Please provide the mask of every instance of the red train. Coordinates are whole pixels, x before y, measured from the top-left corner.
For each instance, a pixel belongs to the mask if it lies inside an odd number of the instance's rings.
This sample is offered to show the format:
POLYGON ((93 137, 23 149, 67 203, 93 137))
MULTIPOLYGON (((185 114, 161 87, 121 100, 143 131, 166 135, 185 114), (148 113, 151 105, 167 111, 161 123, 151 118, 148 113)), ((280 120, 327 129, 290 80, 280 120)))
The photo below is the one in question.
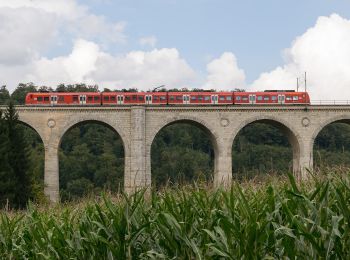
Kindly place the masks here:
POLYGON ((26 105, 44 106, 101 106, 138 105, 253 105, 251 104, 260 105, 287 104, 300 105, 310 104, 310 99, 307 92, 297 92, 290 90, 283 90, 279 91, 273 90, 268 90, 263 92, 174 92, 88 92, 42 92, 28 93, 25 102, 26 105))

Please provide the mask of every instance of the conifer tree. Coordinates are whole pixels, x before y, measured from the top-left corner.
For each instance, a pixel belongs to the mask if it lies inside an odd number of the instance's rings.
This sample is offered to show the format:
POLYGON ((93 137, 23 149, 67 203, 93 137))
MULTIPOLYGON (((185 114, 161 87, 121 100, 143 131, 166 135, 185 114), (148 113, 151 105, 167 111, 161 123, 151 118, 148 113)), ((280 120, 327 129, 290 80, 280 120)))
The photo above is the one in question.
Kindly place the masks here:
POLYGON ((12 174, 10 179, 14 181, 15 185, 14 190, 14 197, 11 205, 17 208, 21 208, 25 207, 27 202, 30 197, 31 186, 30 175, 29 170, 30 166, 28 150, 23 132, 23 128, 20 127, 18 119, 18 115, 15 109, 14 105, 12 101, 10 102, 4 116, 5 124, 5 129, 7 133, 8 139, 7 161, 11 169, 10 173, 12 174))
POLYGON ((16 181, 15 181, 13 173, 8 161, 9 143, 8 135, 2 110, 0 110, 0 207, 3 208, 8 204, 14 201, 15 195, 15 185, 16 181))
POLYGON ((3 86, 1 86, 0 89, 0 105, 5 105, 8 101, 10 99, 10 95, 8 90, 7 89, 5 85, 3 86))

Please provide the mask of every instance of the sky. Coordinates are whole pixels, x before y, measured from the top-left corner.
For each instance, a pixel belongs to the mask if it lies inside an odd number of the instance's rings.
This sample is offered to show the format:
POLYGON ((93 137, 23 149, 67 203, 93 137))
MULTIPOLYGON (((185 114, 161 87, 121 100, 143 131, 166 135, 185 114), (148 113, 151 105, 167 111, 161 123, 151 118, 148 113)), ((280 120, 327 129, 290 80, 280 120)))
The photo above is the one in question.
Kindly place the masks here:
MULTIPOLYGON (((37 85, 54 87, 61 83, 69 84, 82 83, 99 85, 101 90, 105 88, 136 88, 140 90, 150 90, 163 84, 168 88, 198 88, 222 90, 244 89, 248 91, 258 91, 268 89, 296 89, 297 78, 304 82, 304 72, 307 76, 307 90, 313 100, 350 100, 350 0, 284 0, 248 0, 244 1, 224 0, 84 0, 0 0, 0 85, 6 85, 11 92, 20 83, 32 82, 37 85)), ((300 89, 305 89, 304 85, 300 83, 300 89)))

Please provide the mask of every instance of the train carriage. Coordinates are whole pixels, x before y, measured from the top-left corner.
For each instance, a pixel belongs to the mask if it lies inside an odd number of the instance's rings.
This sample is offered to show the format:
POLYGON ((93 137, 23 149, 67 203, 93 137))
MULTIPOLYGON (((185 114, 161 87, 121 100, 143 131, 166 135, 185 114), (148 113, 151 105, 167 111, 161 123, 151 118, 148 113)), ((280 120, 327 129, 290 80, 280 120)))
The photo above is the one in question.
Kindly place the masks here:
POLYGON ((26 105, 44 106, 109 106, 134 105, 284 105, 293 105, 310 104, 310 99, 307 92, 299 92, 284 90, 269 90, 262 92, 199 92, 102 92, 104 93, 92 92, 42 92, 28 93, 25 102, 26 105))
POLYGON ((34 93, 28 93, 25 101, 26 105, 49 106, 74 106, 78 105, 97 106, 102 105, 101 94, 97 92, 68 92, 70 93, 64 92, 38 92, 34 93))

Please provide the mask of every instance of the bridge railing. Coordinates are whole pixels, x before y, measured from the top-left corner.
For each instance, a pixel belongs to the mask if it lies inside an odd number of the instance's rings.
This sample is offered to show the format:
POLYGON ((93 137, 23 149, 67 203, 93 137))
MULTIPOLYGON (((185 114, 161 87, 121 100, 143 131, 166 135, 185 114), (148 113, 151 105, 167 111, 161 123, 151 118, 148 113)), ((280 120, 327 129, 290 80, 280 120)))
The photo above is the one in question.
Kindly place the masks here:
POLYGON ((311 105, 350 105, 350 100, 311 100, 311 105))

